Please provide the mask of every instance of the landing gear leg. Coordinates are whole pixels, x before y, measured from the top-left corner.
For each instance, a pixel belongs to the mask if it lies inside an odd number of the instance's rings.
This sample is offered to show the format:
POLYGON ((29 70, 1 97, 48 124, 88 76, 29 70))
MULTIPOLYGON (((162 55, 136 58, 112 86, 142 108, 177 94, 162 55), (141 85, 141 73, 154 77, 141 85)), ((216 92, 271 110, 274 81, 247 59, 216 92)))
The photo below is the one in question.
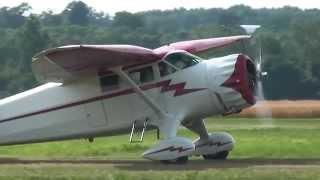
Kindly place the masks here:
POLYGON ((190 122, 185 123, 181 124, 193 132, 199 135, 202 140, 207 140, 209 137, 209 135, 205 126, 205 124, 203 120, 202 119, 198 120, 194 120, 190 122))
POLYGON ((233 148, 234 144, 234 140, 232 136, 230 134, 223 132, 212 133, 208 134, 207 130, 204 124, 203 120, 194 120, 190 122, 183 124, 186 127, 200 136, 199 138, 193 141, 193 142, 195 146, 195 151, 194 155, 201 155, 206 160, 224 160, 228 158, 229 153, 233 148))

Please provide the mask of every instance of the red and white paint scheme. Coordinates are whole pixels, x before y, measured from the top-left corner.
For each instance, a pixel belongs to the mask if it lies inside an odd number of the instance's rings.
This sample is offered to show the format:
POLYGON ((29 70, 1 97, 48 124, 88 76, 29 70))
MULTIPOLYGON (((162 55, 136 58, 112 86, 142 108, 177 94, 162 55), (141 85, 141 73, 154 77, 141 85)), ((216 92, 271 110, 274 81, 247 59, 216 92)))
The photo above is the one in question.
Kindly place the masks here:
POLYGON ((241 54, 234 54, 222 57, 205 60, 193 55, 214 48, 219 48, 251 37, 246 35, 238 36, 224 37, 186 41, 170 44, 153 50, 141 47, 129 45, 70 45, 47 50, 35 55, 32 65, 35 76, 43 85, 16 95, 0 100, 0 145, 8 145, 83 138, 91 139, 95 137, 129 133, 139 127, 149 126, 158 128, 162 137, 161 141, 142 155, 148 159, 169 162, 185 162, 192 155, 203 155, 206 159, 225 158, 232 149, 234 144, 233 138, 228 133, 216 133, 208 134, 203 119, 210 116, 240 112, 244 108, 255 104, 254 94, 256 78, 256 67, 248 56, 241 54), (184 126, 199 135, 199 139, 193 142, 186 138, 176 136, 179 125, 184 126))

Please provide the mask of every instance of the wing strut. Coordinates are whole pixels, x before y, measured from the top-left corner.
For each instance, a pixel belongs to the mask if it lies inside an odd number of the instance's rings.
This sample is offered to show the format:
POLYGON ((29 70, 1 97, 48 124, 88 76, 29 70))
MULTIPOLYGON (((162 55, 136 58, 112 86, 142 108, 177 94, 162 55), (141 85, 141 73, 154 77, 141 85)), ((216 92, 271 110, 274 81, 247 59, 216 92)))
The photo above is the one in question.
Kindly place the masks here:
POLYGON ((127 81, 133 88, 134 91, 140 96, 142 100, 149 105, 154 112, 158 115, 160 119, 162 119, 166 118, 166 115, 167 113, 161 109, 159 105, 157 104, 145 93, 144 92, 125 72, 123 72, 122 67, 118 67, 116 68, 112 68, 111 70, 118 75, 123 79, 127 81))

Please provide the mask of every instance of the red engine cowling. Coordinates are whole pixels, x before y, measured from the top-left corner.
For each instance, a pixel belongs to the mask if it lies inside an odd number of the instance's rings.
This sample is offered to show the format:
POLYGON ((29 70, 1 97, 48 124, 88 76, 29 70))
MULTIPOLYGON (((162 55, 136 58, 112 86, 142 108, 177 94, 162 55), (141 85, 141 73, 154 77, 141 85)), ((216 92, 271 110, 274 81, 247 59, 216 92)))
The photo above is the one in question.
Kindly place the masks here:
POLYGON ((254 95, 256 80, 255 66, 254 65, 248 56, 240 54, 237 58, 235 64, 234 71, 232 74, 221 86, 231 88, 240 93, 242 97, 248 104, 253 105, 256 103, 256 99, 255 99, 254 95))
POLYGON ((222 107, 224 113, 231 113, 240 111, 244 108, 254 105, 256 102, 255 94, 256 84, 256 69, 254 64, 248 56, 241 54, 234 54, 224 57, 211 59, 208 63, 208 72, 211 85, 210 86, 215 98, 215 105, 222 107))

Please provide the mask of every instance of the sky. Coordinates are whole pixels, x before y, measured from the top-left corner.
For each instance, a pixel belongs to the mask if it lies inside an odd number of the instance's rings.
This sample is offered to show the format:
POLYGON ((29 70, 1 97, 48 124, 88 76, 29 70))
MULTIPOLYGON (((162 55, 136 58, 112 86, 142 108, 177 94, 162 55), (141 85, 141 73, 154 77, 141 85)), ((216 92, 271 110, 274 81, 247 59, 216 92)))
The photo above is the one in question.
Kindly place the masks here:
MULTIPOLYGON (((187 9, 194 8, 212 8, 216 7, 227 8, 234 5, 240 4, 244 4, 252 7, 253 8, 264 8, 262 7, 273 8, 282 7, 287 5, 300 7, 302 9, 309 9, 316 8, 320 9, 320 2, 317 0, 81 0, 98 11, 102 11, 112 15, 116 12, 121 11, 137 12, 142 11, 157 9, 172 9, 176 8, 183 7, 187 9)), ((31 13, 40 13, 43 11, 51 10, 56 13, 60 13, 72 0, 0 0, 0 7, 6 6, 9 7, 17 6, 23 2, 26 2, 31 5, 33 9, 31 13)))

